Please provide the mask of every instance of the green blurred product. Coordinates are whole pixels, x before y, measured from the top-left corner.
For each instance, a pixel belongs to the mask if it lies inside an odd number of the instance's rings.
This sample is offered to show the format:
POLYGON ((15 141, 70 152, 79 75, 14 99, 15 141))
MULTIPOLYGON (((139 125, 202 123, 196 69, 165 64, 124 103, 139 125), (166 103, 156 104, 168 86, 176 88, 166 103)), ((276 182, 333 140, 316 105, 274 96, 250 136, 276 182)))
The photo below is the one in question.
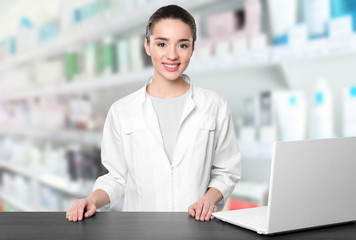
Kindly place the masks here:
POLYGON ((130 57, 129 46, 130 48, 129 42, 127 39, 123 38, 118 38, 117 42, 116 43, 116 53, 117 63, 116 61, 117 68, 119 72, 125 72, 129 71, 130 65, 130 57))
POLYGON ((103 41, 103 44, 99 47, 98 52, 98 72, 101 74, 112 74, 114 71, 114 64, 115 60, 114 51, 115 53, 112 37, 105 37, 103 41))
POLYGON ((78 73, 78 58, 77 53, 73 52, 67 52, 65 56, 65 73, 66 81, 68 82, 72 82, 74 78, 78 73))
POLYGON ((85 65, 84 65, 86 77, 91 78, 93 78, 96 74, 97 52, 97 48, 95 44, 96 43, 89 43, 86 45, 85 54, 85 65))

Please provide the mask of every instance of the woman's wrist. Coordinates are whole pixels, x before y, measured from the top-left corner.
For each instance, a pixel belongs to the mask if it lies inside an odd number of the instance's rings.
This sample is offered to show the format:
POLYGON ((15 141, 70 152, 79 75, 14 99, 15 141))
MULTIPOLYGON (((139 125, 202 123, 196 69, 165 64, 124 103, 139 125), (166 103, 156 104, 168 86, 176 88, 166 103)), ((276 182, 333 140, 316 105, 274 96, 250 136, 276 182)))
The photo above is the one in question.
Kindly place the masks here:
POLYGON ((216 205, 223 199, 223 196, 221 192, 217 189, 213 187, 210 187, 206 193, 203 198, 211 201, 216 205))

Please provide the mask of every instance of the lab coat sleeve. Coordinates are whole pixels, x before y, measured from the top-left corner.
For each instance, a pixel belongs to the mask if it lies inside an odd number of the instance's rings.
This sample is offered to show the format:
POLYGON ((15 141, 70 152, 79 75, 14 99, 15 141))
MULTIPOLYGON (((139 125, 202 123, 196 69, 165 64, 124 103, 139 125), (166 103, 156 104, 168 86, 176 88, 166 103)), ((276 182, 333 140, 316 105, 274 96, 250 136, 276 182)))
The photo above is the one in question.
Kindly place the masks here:
POLYGON ((112 207, 123 198, 125 190, 126 184, 127 166, 126 166, 123 152, 121 132, 118 119, 115 115, 115 110, 111 107, 107 116, 103 131, 102 139, 101 154, 102 163, 108 171, 108 173, 102 176, 97 179, 94 185, 93 191, 97 189, 102 189, 108 194, 111 202, 102 209, 112 208, 112 207))
POLYGON ((210 177, 211 175, 210 182, 208 187, 213 187, 218 189, 222 194, 223 198, 217 206, 219 210, 221 210, 234 189, 241 176, 241 156, 240 151, 238 147, 232 119, 231 112, 227 105, 227 104, 224 100, 220 109, 217 122, 217 126, 216 130, 217 132, 215 150, 215 154, 213 162, 210 177))

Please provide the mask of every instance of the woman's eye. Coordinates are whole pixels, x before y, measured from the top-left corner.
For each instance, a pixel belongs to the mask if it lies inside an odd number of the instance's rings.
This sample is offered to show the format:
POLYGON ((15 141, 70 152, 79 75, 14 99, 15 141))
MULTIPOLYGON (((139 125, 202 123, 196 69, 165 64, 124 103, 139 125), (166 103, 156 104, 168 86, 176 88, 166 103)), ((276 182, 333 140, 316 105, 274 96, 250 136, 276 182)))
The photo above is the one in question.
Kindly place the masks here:
POLYGON ((181 43, 180 48, 187 48, 190 47, 186 44, 182 44, 181 43))
POLYGON ((167 45, 164 43, 158 43, 157 47, 158 46, 161 47, 165 47, 167 45))

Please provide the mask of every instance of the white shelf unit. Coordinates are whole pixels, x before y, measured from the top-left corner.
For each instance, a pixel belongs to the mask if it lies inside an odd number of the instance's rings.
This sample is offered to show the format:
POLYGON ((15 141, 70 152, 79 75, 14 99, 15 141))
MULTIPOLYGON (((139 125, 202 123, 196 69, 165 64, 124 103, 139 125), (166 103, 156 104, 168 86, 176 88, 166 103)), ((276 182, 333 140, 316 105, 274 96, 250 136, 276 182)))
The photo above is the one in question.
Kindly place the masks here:
POLYGON ((36 209, 34 209, 26 203, 23 202, 18 200, 17 198, 9 196, 9 195, 4 193, 0 191, 0 199, 2 199, 7 202, 11 204, 10 205, 14 206, 15 208, 20 210, 21 211, 39 211, 36 209))
MULTIPOLYGON (((114 33, 118 34, 123 33, 143 25, 146 23, 150 15, 161 6, 167 5, 167 1, 157 0, 141 6, 134 10, 124 13, 115 13, 102 17, 93 19, 73 27, 66 31, 62 32, 59 38, 40 47, 38 47, 28 52, 16 55, 0 65, 0 72, 10 69, 19 65, 25 64, 36 59, 49 58, 61 54, 67 50, 69 46, 94 41, 104 36, 114 33)), ((201 8, 214 3, 220 2, 216 0, 203 0, 197 1, 181 0, 177 0, 169 2, 173 4, 176 3, 193 10, 201 8)))
MULTIPOLYGON (((277 68, 287 72, 291 65, 317 60, 315 61, 346 56, 356 56, 356 33, 346 38, 338 39, 320 39, 311 41, 304 45, 291 47, 287 46, 269 47, 263 50, 251 51, 225 56, 223 60, 219 57, 192 60, 187 73, 197 77, 209 75, 216 77, 227 72, 244 71, 258 72, 262 68, 277 68)), ((103 36, 113 34, 123 34, 144 25, 151 13, 159 7, 167 4, 166 1, 153 1, 153 2, 125 14, 94 19, 62 33, 58 39, 28 52, 17 55, 0 64, 0 74, 19 66, 28 64, 34 61, 55 57, 66 52, 69 46, 79 45, 88 42, 94 41, 103 36)), ((74 82, 57 86, 51 86, 38 89, 34 89, 8 94, 1 94, 0 99, 0 104, 20 100, 27 100, 32 98, 94 91, 113 88, 123 88, 127 85, 145 81, 153 72, 152 67, 140 70, 124 73, 119 73, 108 76, 101 76, 90 80, 74 82)), ((53 140, 64 141, 74 141, 80 144, 96 144, 102 133, 97 133, 94 140, 89 140, 91 133, 82 133, 74 131, 49 132, 42 130, 10 130, 0 129, 0 135, 13 135, 45 139, 49 137, 57 136, 53 140)), ((78 195, 78 191, 68 190, 62 179, 47 175, 40 177, 36 174, 28 176, 68 194, 78 195)), ((194 1, 183 0, 179 1, 172 1, 199 13, 199 9, 209 6, 221 4, 221 1, 213 0, 194 1)), ((29 172, 22 167, 0 162, 0 169, 5 169, 25 176, 29 172)), ((16 202, 16 200, 5 196, 0 193, 0 197, 14 204, 20 209, 30 209, 29 207, 16 202)), ((289 84, 290 79, 285 79, 287 88, 296 84, 289 84)), ((252 166, 257 167, 261 162, 254 160, 252 166)), ((244 162, 246 167, 252 163, 244 162)), ((289 73, 284 73, 287 78, 289 73)), ((264 160, 265 165, 269 163, 264 160)))
MULTIPOLYGON (((257 51, 249 51, 239 54, 231 54, 225 57, 223 62, 219 57, 213 57, 202 59, 193 60, 187 72, 198 76, 203 74, 212 73, 217 73, 230 70, 277 66, 281 65, 292 64, 298 62, 351 55, 356 55, 356 34, 354 34, 342 39, 322 39, 314 40, 305 45, 295 46, 285 46, 269 47, 265 49, 257 51)), ((0 96, 0 102, 7 103, 5 102, 48 96, 88 92, 103 89, 108 89, 114 87, 123 87, 129 84, 143 83, 153 72, 153 68, 149 67, 140 70, 101 76, 91 79, 62 84, 58 86, 50 86, 36 89, 24 90, 14 93, 5 93, 0 96)))
POLYGON ((12 136, 25 137, 40 140, 50 140, 58 142, 69 142, 81 144, 85 145, 89 145, 100 146, 101 144, 101 131, 89 131, 67 130, 52 130, 38 129, 22 128, 24 129, 18 128, 0 128, 0 135, 7 135, 12 136))
MULTIPOLYGON (((70 184, 69 180, 62 177, 51 174, 46 173, 44 169, 41 170, 28 168, 15 163, 8 162, 0 159, 0 168, 7 170, 14 173, 19 174, 27 178, 32 179, 38 181, 43 184, 56 189, 64 193, 78 197, 86 197, 92 191, 89 189, 83 190, 83 186, 79 184, 70 184)), ((94 184, 94 182, 91 183, 94 184)))

